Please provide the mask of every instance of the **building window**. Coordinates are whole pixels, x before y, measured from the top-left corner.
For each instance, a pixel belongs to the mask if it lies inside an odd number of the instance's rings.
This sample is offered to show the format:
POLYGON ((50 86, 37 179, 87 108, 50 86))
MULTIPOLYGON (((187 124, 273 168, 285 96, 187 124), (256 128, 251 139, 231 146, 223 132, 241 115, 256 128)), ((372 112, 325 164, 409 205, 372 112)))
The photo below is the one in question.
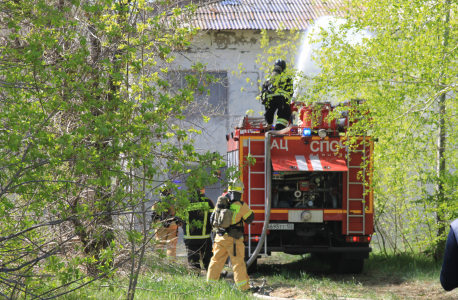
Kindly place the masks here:
MULTIPOLYGON (((223 114, 228 114, 227 105, 227 93, 228 87, 227 72, 223 71, 216 72, 206 72, 206 74, 213 76, 214 82, 209 83, 206 81, 204 76, 199 82, 199 86, 204 86, 204 92, 195 91, 194 94, 195 104, 191 105, 187 114, 193 115, 196 114, 206 114, 210 113, 223 114)), ((186 87, 187 83, 185 76, 193 73, 185 71, 178 73, 179 79, 179 84, 180 88, 186 87)))

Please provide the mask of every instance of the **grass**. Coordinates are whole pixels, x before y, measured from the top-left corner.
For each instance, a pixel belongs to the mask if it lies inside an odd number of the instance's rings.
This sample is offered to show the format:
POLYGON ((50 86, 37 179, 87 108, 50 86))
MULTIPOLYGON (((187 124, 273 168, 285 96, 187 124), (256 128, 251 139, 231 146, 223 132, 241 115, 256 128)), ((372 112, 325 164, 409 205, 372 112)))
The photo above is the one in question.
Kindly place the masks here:
MULTIPOLYGON (((405 299, 458 299, 458 292, 446 292, 442 290, 439 281, 441 262, 437 262, 423 255, 394 255, 386 257, 377 253, 372 253, 366 263, 362 274, 349 275, 337 274, 330 271, 329 266, 314 259, 309 255, 297 256, 280 253, 275 253, 271 256, 260 260, 257 273, 251 275, 251 281, 260 286, 265 279, 267 288, 273 288, 272 296, 288 298, 327 299, 337 299, 341 297, 367 299, 386 299, 390 300, 405 299)), ((185 259, 181 257, 181 262, 173 269, 150 261, 139 280, 136 299, 255 299, 251 294, 242 292, 235 288, 231 282, 221 281, 215 284, 207 284, 205 276, 189 272, 185 266, 185 259)), ((108 282, 95 284, 60 298, 65 300, 88 299, 113 300, 126 298, 126 292, 129 279, 124 275, 119 274, 108 282)))
MULTIPOLYGON (((253 299, 254 297, 249 293, 241 291, 231 284, 225 281, 221 281, 215 284, 207 284, 205 276, 191 272, 184 267, 184 258, 181 262, 172 268, 159 265, 149 262, 146 272, 139 277, 135 299, 194 299, 253 299)), ((78 290, 71 294, 58 298, 65 300, 89 299, 108 300, 126 299, 126 293, 129 280, 126 276, 121 276, 119 275, 108 282, 94 284, 86 288, 78 290)))
POLYGON ((419 254, 413 255, 403 254, 386 257, 380 254, 372 254, 369 260, 366 261, 365 269, 370 270, 376 270, 380 276, 396 276, 404 280, 437 280, 439 283, 439 277, 442 261, 437 261, 425 255, 419 254))
POLYGON ((259 283, 264 277, 267 281, 268 285, 274 289, 273 296, 318 299, 336 299, 340 297, 371 299, 458 299, 458 292, 448 293, 442 290, 439 281, 441 263, 423 255, 395 255, 387 257, 378 253, 372 253, 366 263, 362 274, 347 275, 331 272, 329 266, 314 259, 309 256, 293 256, 280 253, 276 253, 262 261, 259 265, 259 272, 251 278, 259 283))

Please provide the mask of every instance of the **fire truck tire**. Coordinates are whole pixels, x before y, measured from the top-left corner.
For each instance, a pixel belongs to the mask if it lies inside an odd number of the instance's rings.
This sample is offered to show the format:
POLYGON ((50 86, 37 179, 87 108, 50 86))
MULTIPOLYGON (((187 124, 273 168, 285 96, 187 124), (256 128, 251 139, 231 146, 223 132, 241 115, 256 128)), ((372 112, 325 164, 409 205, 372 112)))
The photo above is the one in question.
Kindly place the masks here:
POLYGON ((311 253, 311 258, 314 260, 318 261, 322 263, 330 263, 330 255, 325 253, 311 253))
POLYGON ((341 257, 337 265, 337 271, 342 274, 358 274, 362 272, 364 268, 364 259, 346 259, 342 257, 341 257))
POLYGON ((332 253, 334 254, 325 254, 326 260, 328 263, 330 267, 331 271, 336 272, 340 271, 339 270, 339 266, 341 259, 341 254, 337 253, 332 253))
POLYGON ((311 257, 313 261, 314 260, 326 265, 329 265, 331 270, 333 271, 337 271, 339 262, 340 260, 340 254, 338 253, 311 253, 311 257))

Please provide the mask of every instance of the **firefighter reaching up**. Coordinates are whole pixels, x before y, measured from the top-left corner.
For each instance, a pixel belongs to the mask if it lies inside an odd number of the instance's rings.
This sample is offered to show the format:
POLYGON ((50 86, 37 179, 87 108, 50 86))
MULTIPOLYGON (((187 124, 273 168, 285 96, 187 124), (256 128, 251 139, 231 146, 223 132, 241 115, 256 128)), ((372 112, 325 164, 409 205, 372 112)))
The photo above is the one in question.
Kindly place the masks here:
POLYGON ((218 198, 216 207, 210 218, 214 229, 217 234, 214 241, 213 249, 213 253, 207 275, 207 282, 215 282, 220 278, 220 274, 229 255, 231 259, 235 283, 241 290, 249 290, 249 279, 244 258, 245 254, 245 247, 243 241, 244 223, 251 224, 254 220, 254 212, 241 199, 244 189, 243 181, 236 180, 229 186, 228 191, 225 195, 218 198))
POLYGON ((175 210, 173 204, 173 198, 172 193, 170 188, 163 188, 160 192, 161 202, 165 202, 169 205, 169 209, 162 211, 159 215, 156 211, 158 208, 159 202, 157 202, 153 205, 151 214, 152 218, 152 222, 155 223, 156 229, 155 233, 155 237, 158 242, 158 249, 166 252, 168 257, 175 259, 176 257, 176 249, 178 238, 178 228, 182 226, 182 221, 179 217, 175 216, 175 210))
POLYGON ((280 130, 285 128, 288 126, 291 116, 291 109, 290 105, 294 90, 293 87, 292 79, 285 74, 286 67, 286 63, 282 58, 275 61, 273 72, 267 81, 262 85, 261 98, 262 104, 265 105, 265 114, 264 114, 268 130, 272 126, 275 113, 277 110, 277 119, 275 127, 275 130, 280 130))

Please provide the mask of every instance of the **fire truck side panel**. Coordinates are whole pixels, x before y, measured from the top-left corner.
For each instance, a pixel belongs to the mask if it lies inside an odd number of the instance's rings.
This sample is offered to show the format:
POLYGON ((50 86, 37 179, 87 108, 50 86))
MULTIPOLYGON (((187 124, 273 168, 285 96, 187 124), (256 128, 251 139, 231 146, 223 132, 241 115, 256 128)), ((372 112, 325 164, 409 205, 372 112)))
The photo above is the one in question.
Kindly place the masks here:
MULTIPOLYGON (((352 231, 362 231, 363 218, 361 217, 352 217, 354 218, 350 218, 350 225, 349 230, 352 231)), ((373 214, 371 213, 366 213, 365 217, 366 221, 365 231, 365 235, 369 235, 373 234, 373 214)), ((345 235, 347 230, 346 216, 344 213, 343 217, 342 228, 342 234, 345 235)), ((354 211, 355 213, 360 214, 360 212, 358 211, 354 211)))
POLYGON ((251 165, 251 172, 264 172, 264 167, 265 167, 264 163, 264 159, 263 157, 261 157, 256 158, 256 163, 253 165, 251 165))
MULTIPOLYGON (((251 235, 261 235, 263 227, 263 224, 261 223, 253 223, 251 226, 251 235)), ((249 225, 246 225, 245 228, 245 233, 248 233, 247 226, 249 225)), ((259 216, 255 215, 255 219, 256 218, 259 216)))
POLYGON ((227 141, 227 151, 229 152, 234 151, 239 149, 239 142, 234 140, 233 138, 229 138, 227 141))
POLYGON ((365 230, 367 235, 372 235, 374 231, 374 225, 373 220, 374 218, 373 213, 366 213, 366 223, 365 230))
POLYGON ((341 209, 339 213, 330 213, 325 210, 324 213, 323 220, 326 221, 342 221, 343 217, 342 211, 341 209))
POLYGON ((362 170, 363 169, 351 168, 350 167, 349 174, 349 178, 350 182, 361 182, 363 181, 362 174, 360 173, 362 170))
POLYGON ((265 161, 265 134, 262 119, 246 116, 234 132, 228 135, 228 156, 241 172, 241 179, 246 187, 242 198, 251 208, 255 215, 255 222, 245 228, 248 255, 252 254, 255 247, 261 253, 282 252, 292 254, 317 253, 333 262, 339 271, 362 272, 364 260, 371 251, 369 245, 373 231, 373 196, 370 186, 371 182, 373 143, 370 137, 341 135, 360 120, 351 116, 355 113, 367 115, 357 109, 362 102, 353 100, 339 105, 349 107, 348 111, 342 111, 339 119, 326 124, 326 117, 335 107, 327 102, 308 105, 299 104, 301 127, 293 126, 281 135, 274 131, 270 137, 270 159, 265 161), (271 207, 269 224, 265 244, 258 245, 264 224, 267 188, 272 192, 269 196, 271 207), (248 164, 247 155, 257 160, 254 165, 248 164), (271 181, 266 183, 267 175, 271 181), (266 174, 268 168, 272 173, 266 174), (346 145, 351 139, 351 145, 346 145))
MULTIPOLYGON (((257 207, 257 204, 262 205, 260 204, 264 205, 264 191, 262 190, 251 190, 250 193, 250 200, 252 206, 254 203, 257 207)), ((248 200, 248 197, 247 198, 248 200)))
MULTIPOLYGON (((365 233, 367 235, 372 235, 373 233, 373 213, 366 213, 366 217, 365 215, 366 220, 365 233)), ((351 218, 350 221, 350 231, 361 231, 362 229, 362 217, 360 218, 351 218)), ((346 235, 346 222, 343 222, 342 230, 342 234, 346 235)), ((345 218, 345 214, 343 217, 345 218)))
POLYGON ((348 176, 347 172, 343 172, 342 190, 343 199, 342 208, 342 213, 344 213, 344 208, 346 214, 347 200, 347 184, 346 184, 348 176))
MULTIPOLYGON (((250 152, 252 156, 259 156, 264 155, 265 150, 264 147, 264 138, 260 139, 259 138, 255 139, 251 138, 250 141, 251 143, 250 148, 250 152)), ((244 147, 248 148, 248 140, 249 139, 245 138, 246 144, 245 142, 244 147)))
MULTIPOLYGON (((270 223, 287 224, 294 224, 291 230, 267 230, 268 251, 283 251, 289 253, 313 252, 310 247, 325 247, 329 241, 326 232, 334 232, 340 236, 333 236, 338 239, 332 244, 344 252, 348 225, 349 236, 362 234, 350 232, 362 232, 365 223, 364 235, 371 235, 373 231, 373 213, 372 192, 367 193, 367 187, 364 187, 362 177, 365 173, 367 183, 370 179, 370 164, 364 169, 360 167, 363 160, 363 145, 351 150, 362 150, 358 152, 350 152, 350 163, 346 160, 347 150, 344 146, 344 139, 340 137, 328 137, 324 140, 314 136, 306 142, 298 136, 288 136, 284 137, 273 137, 271 141, 271 155, 273 168, 272 185, 272 205, 270 219, 270 223), (305 210, 322 212, 322 222, 314 223, 291 221, 289 217, 289 211, 303 211, 305 210), (306 206, 302 196, 292 196, 295 192, 302 191, 303 195, 311 195, 314 188, 315 198, 311 198, 316 204, 306 206), (366 201, 350 200, 347 207, 347 194, 349 199, 363 199, 366 201), (287 207, 282 207, 278 204, 282 201, 286 206, 286 199, 288 203, 287 207), (362 214, 366 212, 364 220, 362 214)), ((240 151, 235 151, 239 156, 238 164, 242 171, 242 180, 245 186, 245 191, 242 198, 251 208, 255 214, 255 222, 249 227, 245 226, 245 234, 251 233, 252 245, 262 233, 265 213, 265 178, 266 162, 264 156, 264 136, 240 133, 239 142, 229 138, 228 148, 241 147, 240 151), (255 165, 248 165, 247 156, 250 155, 256 160, 255 165)), ((372 147, 366 147, 366 157, 370 157, 372 147)))

